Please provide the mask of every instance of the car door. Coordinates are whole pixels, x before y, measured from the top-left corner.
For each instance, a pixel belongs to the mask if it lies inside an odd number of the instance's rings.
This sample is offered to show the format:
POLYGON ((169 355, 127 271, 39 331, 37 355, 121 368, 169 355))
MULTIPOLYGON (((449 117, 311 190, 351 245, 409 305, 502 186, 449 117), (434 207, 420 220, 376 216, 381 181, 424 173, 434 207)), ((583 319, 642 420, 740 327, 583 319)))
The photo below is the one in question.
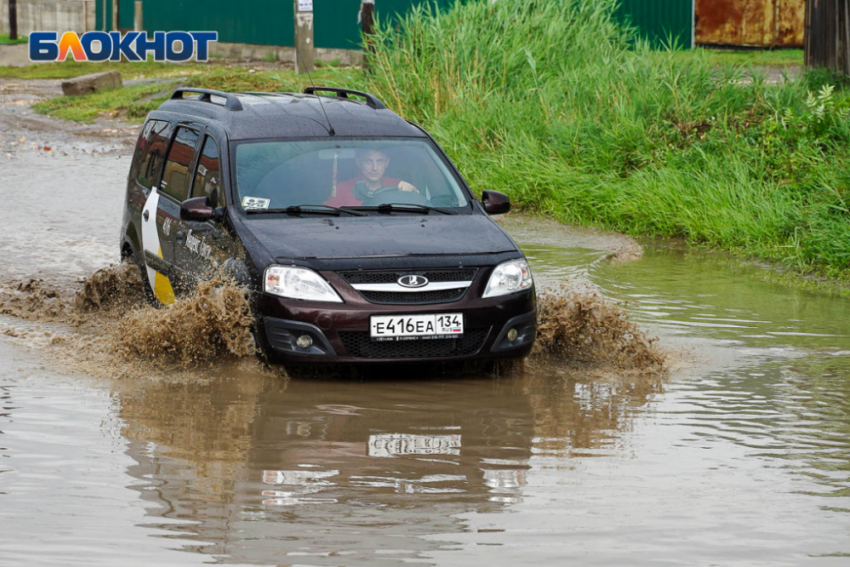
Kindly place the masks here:
MULTIPOLYGON (((175 242, 175 256, 179 265, 191 278, 204 278, 213 272, 229 258, 233 256, 234 242, 223 226, 220 218, 207 221, 180 220, 177 238, 175 242)), ((211 134, 205 134, 193 173, 189 198, 205 197, 210 205, 216 208, 224 208, 225 198, 219 144, 211 134)))
MULTIPOLYGON (((188 198, 191 184, 191 178, 200 139, 199 129, 184 125, 178 125, 166 158, 159 189, 159 207, 163 214, 162 238, 160 242, 159 255, 169 267, 173 290, 179 292, 187 288, 191 282, 187 281, 184 274, 187 270, 183 256, 177 252, 184 243, 184 234, 181 230, 180 206, 188 198)), ((153 250, 146 250, 147 254, 153 250)))
POLYGON ((131 171, 138 194, 142 202, 139 234, 146 277, 157 300, 164 304, 171 304, 174 300, 174 293, 171 279, 173 275, 173 258, 166 243, 165 248, 162 243, 167 242, 170 226, 175 217, 175 212, 168 202, 161 199, 159 188, 165 158, 174 127, 170 121, 150 120, 143 129, 139 159, 131 171))

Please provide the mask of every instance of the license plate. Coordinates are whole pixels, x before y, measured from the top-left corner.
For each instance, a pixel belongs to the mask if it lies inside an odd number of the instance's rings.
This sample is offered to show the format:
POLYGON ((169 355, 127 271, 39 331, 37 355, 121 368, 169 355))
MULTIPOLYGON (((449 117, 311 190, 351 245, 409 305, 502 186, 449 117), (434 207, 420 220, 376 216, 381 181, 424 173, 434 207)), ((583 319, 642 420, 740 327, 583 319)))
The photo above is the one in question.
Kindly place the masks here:
POLYGON ((431 339, 461 337, 464 331, 463 324, 463 315, 458 313, 450 314, 408 315, 378 316, 372 316, 370 320, 370 331, 372 340, 379 341, 391 341, 431 339))

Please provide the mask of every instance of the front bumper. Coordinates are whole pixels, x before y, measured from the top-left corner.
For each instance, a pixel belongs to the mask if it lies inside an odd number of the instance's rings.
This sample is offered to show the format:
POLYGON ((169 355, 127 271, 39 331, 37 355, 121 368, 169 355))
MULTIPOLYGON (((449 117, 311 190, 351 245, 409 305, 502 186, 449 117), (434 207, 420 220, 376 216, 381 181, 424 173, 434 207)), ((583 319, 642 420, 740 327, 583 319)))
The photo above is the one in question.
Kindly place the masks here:
POLYGON ((344 299, 344 303, 321 303, 292 300, 263 293, 258 296, 256 307, 266 349, 285 362, 434 362, 519 357, 526 356, 531 350, 536 334, 536 306, 534 289, 502 297, 481 299, 481 291, 475 286, 459 301, 436 304, 399 304, 393 305, 370 303, 332 272, 322 272, 344 299), (373 342, 370 337, 370 316, 375 315, 412 315, 433 313, 462 313, 464 318, 464 336, 459 338, 435 339, 389 342, 373 342), (307 349, 297 346, 297 338, 308 335, 312 344, 307 349), (517 330, 517 337, 510 342, 508 334, 512 328, 517 330))

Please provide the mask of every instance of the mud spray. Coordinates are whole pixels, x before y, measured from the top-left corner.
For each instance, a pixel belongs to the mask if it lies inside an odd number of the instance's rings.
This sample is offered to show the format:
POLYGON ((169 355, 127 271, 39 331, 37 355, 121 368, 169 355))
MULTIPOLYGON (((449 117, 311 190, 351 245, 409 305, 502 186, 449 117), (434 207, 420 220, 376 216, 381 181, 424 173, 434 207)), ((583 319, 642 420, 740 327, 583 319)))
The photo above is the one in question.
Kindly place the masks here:
MULTIPOLYGON (((59 349, 56 359, 87 374, 116 376, 149 375, 152 370, 166 371, 204 369, 239 360, 256 364, 256 350, 251 331, 253 321, 245 290, 231 281, 219 279, 202 283, 192 295, 180 298, 171 306, 158 309, 145 304, 143 284, 137 268, 126 263, 102 269, 64 291, 39 280, 17 282, 0 287, 0 313, 32 322, 58 325, 18 327, 10 326, 0 327, 3 334, 19 338, 33 346, 59 349)), ((590 370, 660 373, 664 371, 665 356, 654 339, 649 338, 627 318, 626 312, 618 305, 596 293, 565 288, 540 294, 538 339, 529 366, 554 365, 590 370)))
POLYGON ((17 338, 34 348, 50 347, 56 351, 55 359, 62 359, 62 365, 92 375, 106 377, 121 377, 206 368, 240 359, 254 361, 255 348, 251 332, 252 320, 245 291, 231 281, 218 279, 202 283, 195 292, 166 308, 156 309, 144 301, 144 288, 137 266, 121 264, 102 269, 67 289, 59 289, 39 280, 17 282, 0 287, 0 313, 38 324, 0 326, 0 333, 17 338))
POLYGON ((578 292, 565 286, 555 292, 545 292, 538 297, 538 335, 533 355, 564 363, 595 366, 630 371, 662 372, 667 355, 658 347, 657 338, 649 338, 633 323, 629 321, 625 310, 619 305, 592 291, 578 292))

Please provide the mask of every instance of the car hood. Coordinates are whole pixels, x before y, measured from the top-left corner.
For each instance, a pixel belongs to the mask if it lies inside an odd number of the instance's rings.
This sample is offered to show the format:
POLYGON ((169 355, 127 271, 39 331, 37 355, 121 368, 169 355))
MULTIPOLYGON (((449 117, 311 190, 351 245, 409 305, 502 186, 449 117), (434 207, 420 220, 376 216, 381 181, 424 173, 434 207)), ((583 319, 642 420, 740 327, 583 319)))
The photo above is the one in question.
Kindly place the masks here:
POLYGON ((484 254, 517 251, 516 245, 490 218, 480 215, 416 215, 405 213, 396 213, 391 215, 373 215, 362 217, 311 217, 252 216, 245 220, 245 225, 275 259, 317 259, 386 257, 390 256, 484 254))

